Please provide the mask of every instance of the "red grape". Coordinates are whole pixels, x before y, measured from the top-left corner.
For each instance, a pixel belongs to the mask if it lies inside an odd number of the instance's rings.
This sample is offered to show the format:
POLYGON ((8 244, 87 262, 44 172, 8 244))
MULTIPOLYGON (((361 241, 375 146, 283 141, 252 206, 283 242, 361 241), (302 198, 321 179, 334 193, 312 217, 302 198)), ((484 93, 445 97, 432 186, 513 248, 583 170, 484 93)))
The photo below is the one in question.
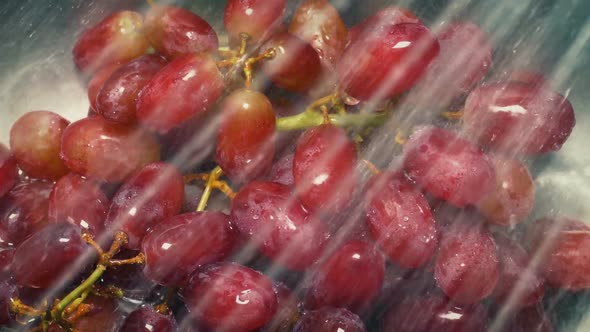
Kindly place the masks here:
POLYGON ((452 303, 442 297, 432 296, 424 296, 407 299, 396 305, 386 314, 383 331, 414 332, 446 331, 461 332, 486 331, 487 313, 485 307, 479 303, 472 306, 462 307, 452 303))
POLYGON ((77 40, 72 52, 75 63, 78 69, 86 73, 92 73, 104 66, 115 63, 124 63, 142 55, 145 52, 149 45, 143 33, 143 17, 139 13, 131 11, 119 11, 107 17, 94 26, 84 31, 77 40))
POLYGON ((202 18, 188 10, 174 6, 153 6, 146 15, 145 26, 145 33, 151 45, 160 53, 170 59, 181 55, 205 52, 213 53, 217 51, 218 45, 218 39, 217 35, 211 26, 202 18))
POLYGON ((115 122, 123 124, 132 124, 136 122, 136 103, 140 92, 156 73, 164 67, 166 63, 164 59, 156 55, 144 55, 124 65, 115 71, 103 84, 101 89, 96 98, 96 111, 106 119, 115 122))
POLYGON ((159 313, 153 308, 148 306, 144 306, 133 311, 127 316, 119 332, 175 332, 177 328, 176 322, 172 316, 159 313))
POLYGON ((363 311, 369 303, 379 292, 383 282, 385 265, 383 256, 371 244, 360 241, 352 241, 343 245, 324 261, 320 263, 312 278, 306 298, 306 308, 319 308, 325 306, 344 307, 354 311, 363 311))
POLYGON ((194 212, 171 217, 154 226, 146 235, 142 243, 142 251, 145 256, 144 274, 149 278, 162 285, 169 286, 181 286, 187 282, 190 274, 203 264, 208 264, 220 261, 228 257, 231 253, 237 241, 236 234, 229 221, 229 216, 219 212, 194 212))
POLYGON ((273 140, 276 126, 276 119, 270 102, 264 94, 253 90, 241 89, 234 92, 225 99, 221 107, 223 114, 217 138, 216 155, 216 161, 228 177, 234 181, 243 182, 266 173, 271 167, 275 149, 273 140))
POLYGON ((293 172, 296 188, 296 192, 304 205, 314 212, 333 213, 346 207, 351 201, 358 181, 355 169, 357 161, 357 152, 354 142, 348 138, 344 130, 330 124, 325 124, 306 131, 298 140, 293 161, 293 172))
POLYGON ((0 284, 0 326, 8 326, 14 320, 15 316, 11 309, 11 305, 12 299, 18 297, 18 290, 16 286, 3 280, 0 284))
POLYGON ((487 219, 490 223, 506 226, 514 225, 523 221, 530 213, 534 207, 535 195, 535 186, 531 175, 526 166, 520 161, 513 159, 506 159, 495 157, 492 160, 496 173, 496 184, 494 189, 480 201, 476 204, 479 210, 487 219))
POLYGON ((489 232, 477 224, 456 223, 444 232, 435 264, 435 278, 439 287, 455 302, 459 304, 470 304, 478 302, 490 295, 494 289, 499 278, 500 270, 495 242, 489 232))
POLYGON ((523 154, 532 155, 559 150, 569 136, 575 124, 575 115, 571 104, 565 97, 545 87, 515 82, 500 82, 483 85, 471 92, 465 104, 464 121, 464 130, 475 138, 480 144, 497 150, 514 154, 523 154))
POLYGON ((423 24, 409 23, 404 23, 393 25, 387 25, 367 35, 352 41, 346 49, 338 66, 338 71, 340 78, 340 84, 346 93, 355 98, 364 101, 377 101, 391 98, 404 92, 411 88, 422 75, 430 63, 435 59, 439 52, 439 45, 434 35, 423 24))
POLYGON ((240 33, 245 33, 249 35, 254 43, 258 43, 269 37, 281 24, 286 7, 286 0, 228 0, 226 4, 224 15, 224 26, 231 40, 235 41, 240 40, 240 33))
POLYGON ((436 227, 429 205, 425 198, 402 174, 394 172, 385 172, 374 177, 368 185, 366 197, 366 210, 368 226, 377 243, 393 262, 405 268, 417 268, 429 262, 435 253, 438 242, 436 227))
POLYGON ((289 32, 310 44, 317 52, 321 61, 330 68, 338 62, 348 42, 348 30, 336 8, 327 0, 302 0, 294 13, 289 26, 289 32))
POLYGON ((121 182, 132 173, 149 163, 158 160, 160 149, 154 136, 138 128, 129 127, 109 122, 101 117, 91 117, 74 122, 65 130, 62 138, 61 157, 69 169, 84 176, 102 181, 113 182, 121 182))
POLYGON ((292 332, 366 332, 367 330, 361 319, 353 313, 343 308, 324 307, 314 311, 308 311, 301 317, 292 332))
POLYGON ((530 236, 536 236, 533 246, 534 253, 538 251, 544 254, 541 267, 544 276, 550 286, 574 291, 590 289, 590 227, 583 222, 563 217, 552 219, 546 219, 540 220, 535 223, 537 227, 530 236))
POLYGON ((97 184, 74 173, 70 173, 56 182, 49 198, 48 217, 50 222, 55 223, 69 222, 89 232, 94 235, 100 235, 104 229, 104 222, 109 206, 109 200, 101 189, 97 184))
POLYGON ((498 248, 498 255, 500 262, 500 277, 496 287, 492 295, 495 301, 502 303, 513 308, 519 308, 529 306, 534 304, 540 302, 544 295, 544 280, 541 278, 530 264, 531 259, 526 251, 517 243, 506 237, 497 237, 496 241, 498 248))
POLYGON ((19 178, 17 164, 16 160, 10 153, 10 152, 6 146, 0 143, 0 199, 17 183, 19 178))
POLYGON ((201 114, 216 102, 223 92, 224 86, 224 79, 216 65, 215 60, 208 54, 188 54, 176 58, 155 75, 142 91, 137 101, 137 117, 141 124, 160 133, 164 133, 188 120, 192 117, 201 114))
POLYGON ((289 90, 303 93, 312 88, 321 75, 321 62, 318 54, 310 44, 287 32, 282 32, 272 36, 261 48, 262 51, 273 48, 275 51, 275 57, 265 62, 262 68, 264 72, 270 79, 273 83, 279 87, 289 90))
POLYGON ((298 304, 297 298, 287 286, 279 282, 274 282, 274 288, 277 298, 278 308, 273 318, 264 327, 260 329, 260 332, 276 332, 291 331, 296 320, 299 315, 298 304))
POLYGON ((48 208, 50 192, 53 190, 53 184, 48 182, 35 181, 22 183, 17 185, 10 191, 6 195, 0 202, 0 231, 2 238, 3 245, 18 245, 28 237, 46 225, 48 218, 48 208))
POLYGON ((350 41, 352 42, 366 38, 372 34, 378 34, 383 32, 393 25, 405 23, 412 23, 417 24, 421 23, 414 13, 405 8, 392 6, 390 7, 385 7, 367 18, 350 29, 349 33, 350 41))
POLYGON ((444 129, 432 127, 426 127, 414 132, 404 147, 405 158, 404 166, 410 177, 428 192, 434 196, 459 207, 463 207, 469 204, 475 204, 494 188, 495 174, 493 165, 489 159, 483 152, 466 140, 451 132, 444 129))
POLYGON ((266 276, 252 269, 233 263, 219 263, 202 267, 195 272, 187 285, 182 291, 182 296, 194 318, 215 330, 243 332, 255 330, 265 325, 273 316, 277 308, 277 297, 273 290, 272 282, 266 276))
POLYGON ((14 255, 12 269, 16 282, 21 286, 35 288, 48 288, 60 281, 65 277, 73 277, 77 268, 74 264, 78 258, 83 255, 86 245, 80 234, 79 229, 73 225, 66 223, 64 224, 50 224, 36 233, 19 245, 14 255))
POLYGON ((295 154, 291 153, 284 156, 274 163, 270 171, 269 180, 273 182, 279 183, 285 185, 290 186, 294 185, 293 172, 293 163, 294 155, 295 154))
POLYGON ((139 249, 142 240, 148 229, 166 219, 179 213, 183 204, 184 185, 182 174, 172 165, 161 162, 157 162, 145 166, 123 184, 112 199, 105 223, 111 231, 124 231, 128 236, 129 240, 125 247, 131 249, 139 249))
POLYGON ((9 247, 5 248, 0 248, 0 281, 3 281, 8 280, 12 278, 10 268, 13 260, 15 249, 16 248, 9 247))
POLYGON ((105 81, 109 79, 114 72, 118 70, 121 66, 121 64, 111 64, 113 65, 106 66, 97 71, 92 77, 88 84, 87 94, 90 105, 90 108, 88 113, 89 117, 92 113, 94 115, 98 114, 97 109, 96 103, 97 97, 105 81))
POLYGON ((55 113, 46 111, 32 111, 24 114, 14 123, 10 131, 10 144, 12 153, 21 169, 30 177, 42 179, 55 180, 68 173, 67 169, 59 155, 62 136, 66 127, 70 122, 55 113))
POLYGON ((322 223, 311 216, 298 200, 293 198, 292 191, 289 187, 277 183, 252 181, 241 189, 232 201, 231 212, 231 220, 241 233, 250 237, 259 246, 262 253, 282 264, 294 270, 302 270, 310 266, 321 254, 327 238, 327 231, 322 223))
POLYGON ((492 55, 492 48, 486 34, 476 25, 470 22, 453 22, 443 27, 437 37, 440 44, 440 52, 438 56, 432 63, 415 91, 416 102, 431 107, 445 108, 455 99, 469 92, 476 84, 482 80, 491 67, 492 55))

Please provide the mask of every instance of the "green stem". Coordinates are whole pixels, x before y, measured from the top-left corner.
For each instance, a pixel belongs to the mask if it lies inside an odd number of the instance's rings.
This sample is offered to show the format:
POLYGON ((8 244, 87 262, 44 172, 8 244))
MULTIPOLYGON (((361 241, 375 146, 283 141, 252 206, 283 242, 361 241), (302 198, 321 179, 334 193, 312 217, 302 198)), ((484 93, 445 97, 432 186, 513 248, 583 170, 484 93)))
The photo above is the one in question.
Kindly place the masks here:
POLYGON ((207 205, 209 199, 211 195, 213 188, 213 184, 223 173, 222 169, 218 166, 211 171, 207 180, 205 188, 201 197, 196 211, 199 212, 204 211, 207 205))
MULTIPOLYGON (((388 117, 387 112, 379 112, 377 113, 359 113, 331 114, 329 115, 330 123, 340 127, 365 127, 378 126, 384 124, 388 117)), ((291 116, 279 118, 277 120, 277 130, 281 131, 298 130, 305 129, 318 126, 324 123, 324 121, 322 113, 308 109, 302 113, 291 116)))
POLYGON ((53 312, 54 319, 61 319, 62 313, 69 304, 77 299, 85 292, 91 288, 102 275, 105 272, 106 268, 103 264, 98 264, 96 268, 90 276, 82 283, 59 302, 53 312))

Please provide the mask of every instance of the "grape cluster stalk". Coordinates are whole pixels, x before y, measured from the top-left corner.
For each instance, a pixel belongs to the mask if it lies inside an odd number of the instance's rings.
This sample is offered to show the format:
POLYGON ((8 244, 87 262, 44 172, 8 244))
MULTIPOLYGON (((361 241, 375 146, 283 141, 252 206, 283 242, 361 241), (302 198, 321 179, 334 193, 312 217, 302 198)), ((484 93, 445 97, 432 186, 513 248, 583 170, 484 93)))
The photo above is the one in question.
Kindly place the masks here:
POLYGON ((119 11, 81 32, 72 48, 72 59, 88 92, 88 116, 72 123, 53 111, 37 110, 26 113, 11 126, 9 147, 0 143, 0 326, 32 331, 93 331, 370 332, 483 331, 492 326, 509 331, 553 331, 545 303, 554 288, 573 293, 590 289, 590 225, 562 214, 529 221, 535 203, 535 180, 527 165, 535 158, 560 150, 576 125, 573 105, 538 74, 493 75, 493 44, 477 22, 452 21, 434 30, 408 9, 390 5, 349 27, 329 0, 300 0, 290 21, 286 21, 287 0, 227 0, 221 33, 196 13, 176 5, 150 1, 147 12, 119 11), (392 152, 372 159, 365 150, 379 140, 392 147, 392 152), (407 104, 425 114, 407 122, 407 104))

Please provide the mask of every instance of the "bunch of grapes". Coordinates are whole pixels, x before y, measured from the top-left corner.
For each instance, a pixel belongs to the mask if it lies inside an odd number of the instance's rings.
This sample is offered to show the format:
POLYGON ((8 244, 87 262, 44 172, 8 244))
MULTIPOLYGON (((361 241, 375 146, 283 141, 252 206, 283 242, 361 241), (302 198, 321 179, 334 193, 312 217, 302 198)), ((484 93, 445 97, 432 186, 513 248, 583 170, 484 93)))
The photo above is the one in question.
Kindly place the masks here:
POLYGON ((52 111, 30 111, 15 122, 10 130, 10 149, 0 144, 0 325, 43 331, 298 331, 404 331, 483 331, 500 323, 503 331, 552 331, 542 303, 547 288, 574 291, 590 289, 590 227, 563 215, 528 221, 535 204, 535 185, 527 164, 537 156, 560 150, 576 124, 572 104, 538 74, 523 71, 504 75, 492 74, 492 46, 484 31, 472 22, 449 22, 434 32, 410 11, 399 7, 386 7, 349 29, 328 0, 302 0, 289 22, 285 22, 286 0, 227 0, 223 20, 225 30, 221 38, 208 22, 185 8, 151 2, 146 14, 130 11, 115 12, 81 34, 73 48, 73 61, 87 85, 90 107, 87 117, 72 123, 52 111), (394 147, 371 161, 375 144, 394 147))

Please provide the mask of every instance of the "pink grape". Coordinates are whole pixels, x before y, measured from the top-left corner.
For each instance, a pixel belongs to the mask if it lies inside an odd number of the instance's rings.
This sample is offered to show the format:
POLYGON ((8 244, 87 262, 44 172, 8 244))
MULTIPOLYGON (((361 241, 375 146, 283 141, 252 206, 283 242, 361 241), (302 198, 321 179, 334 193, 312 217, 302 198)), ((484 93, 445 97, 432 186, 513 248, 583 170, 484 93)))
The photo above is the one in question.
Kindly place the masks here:
POLYGON ((147 233, 142 242, 142 251, 145 256, 144 274, 149 278, 160 284, 168 286, 182 286, 187 282, 192 272, 202 265, 218 262, 228 257, 237 242, 237 234, 231 224, 227 215, 219 212, 195 212, 179 215, 169 218, 156 225, 147 233))
POLYGON ((251 38, 252 42, 256 43, 261 42, 272 35, 273 32, 279 27, 286 9, 286 0, 227 0, 224 15, 224 27, 231 40, 236 41, 240 40, 240 33, 247 33, 251 38))
POLYGON ((438 285, 446 295, 458 304, 472 304, 478 302, 487 297, 493 292, 499 278, 500 272, 499 261, 495 242, 489 232, 477 224, 461 223, 457 222, 444 232, 435 264, 434 275, 438 285))
POLYGON ((87 247, 77 227, 68 223, 63 224, 51 224, 42 229, 19 245, 14 255, 12 269, 16 282, 21 286, 33 288, 49 288, 59 282, 62 277, 70 275, 70 278, 75 276, 76 267, 74 263, 84 252, 87 247))
POLYGON ((298 139, 293 162, 293 172, 297 194, 303 204, 313 212, 333 213, 346 207, 351 201, 358 180, 355 171, 357 161, 356 148, 354 142, 348 138, 344 130, 331 124, 325 124, 308 130, 298 139))
POLYGON ((151 45, 161 54, 170 59, 186 54, 206 52, 215 53, 218 47, 218 39, 217 35, 211 26, 203 19, 197 15, 186 9, 174 6, 160 6, 156 5, 151 7, 146 16, 145 25, 145 34, 151 45))
POLYGON ((430 210, 428 203, 420 191, 413 186, 402 174, 394 172, 384 172, 374 177, 367 186, 366 193, 366 209, 368 228, 379 246, 394 263, 406 268, 417 268, 429 262, 434 255, 438 244, 438 239, 435 221, 430 210))
POLYGON ((325 306, 344 307, 354 311, 362 311, 378 293, 383 282, 385 265, 383 256, 371 244, 360 241, 353 241, 343 245, 332 254, 326 261, 320 262, 310 282, 311 284, 306 297, 306 308, 319 308, 325 306))
POLYGON ((74 62, 79 70, 86 74, 90 74, 107 65, 127 62, 143 54, 148 47, 148 42, 143 33, 143 18, 141 14, 131 11, 119 11, 105 18, 94 26, 82 32, 75 45, 72 51, 74 62))
POLYGON ((276 119, 270 102, 264 94, 253 90, 241 89, 233 92, 225 99, 221 107, 222 115, 221 123, 218 131, 215 158, 218 164, 229 178, 237 182, 243 182, 257 177, 267 172, 271 167, 275 149, 273 141, 276 127, 276 119))
POLYGON ((219 263, 202 267, 194 273, 187 286, 183 289, 181 294, 193 317, 210 328, 215 330, 238 331, 246 332, 255 330, 263 326, 272 318, 277 308, 277 297, 273 290, 272 283, 266 276, 252 269, 233 263, 219 263))
POLYGON ((66 128, 63 135, 60 155, 69 169, 79 174, 99 181, 114 182, 121 182, 134 172, 149 163, 159 160, 160 154, 160 148, 154 136, 139 128, 130 127, 106 121, 104 118, 97 116, 76 121, 66 128))
POLYGON ((151 80, 154 75, 165 66, 166 61, 158 55, 144 55, 120 67, 115 71, 106 79, 97 95, 95 103, 95 110, 107 120, 123 124, 133 124, 137 122, 136 115, 136 105, 138 96, 147 83, 151 80))
POLYGON ((323 64, 330 68, 337 64, 341 57, 348 42, 348 29, 339 14, 336 8, 327 0, 305 0, 300 2, 294 13, 289 26, 288 31, 292 34, 307 42, 314 48, 323 64))
POLYGON ((475 204, 494 188, 495 174, 493 165, 488 157, 478 148, 465 139, 450 131, 434 127, 425 127, 413 133, 404 148, 405 157, 404 166, 408 174, 412 178, 429 193, 458 207, 463 207, 469 204, 475 204))
POLYGON ((136 250, 140 248, 141 242, 148 229, 166 219, 179 213, 183 204, 184 186, 183 177, 175 167, 162 161, 146 165, 123 184, 112 199, 105 223, 111 231, 124 231, 128 236, 129 240, 125 247, 136 250))
POLYGON ((430 63, 435 59, 439 52, 439 45, 435 37, 424 25, 416 23, 402 23, 393 25, 387 25, 361 38, 352 41, 347 47, 338 66, 338 70, 341 86, 347 94, 362 101, 377 101, 392 98, 410 89, 422 75, 430 63))
POLYGON ((216 65, 215 60, 209 54, 187 54, 176 58, 156 74, 144 88, 139 96, 136 107, 138 120, 144 126, 162 134, 184 123, 194 116, 200 115, 213 105, 221 95, 225 87, 224 79, 216 65))
POLYGON ((240 233, 251 238, 263 254, 294 270, 304 270, 313 264, 321 255, 328 236, 325 226, 305 209, 297 199, 293 199, 292 191, 289 187, 277 183, 253 181, 243 186, 232 201, 231 210, 231 220, 240 233))
POLYGON ((473 137, 479 144, 501 152, 530 155, 558 151, 567 140, 575 125, 575 116, 573 108, 568 99, 544 86, 533 85, 514 82, 497 82, 483 85, 471 92, 465 103, 463 128, 466 132, 473 137))
POLYGON ((49 197, 48 216, 50 222, 55 223, 60 223, 69 222, 96 236, 100 235, 105 227, 104 222, 109 206, 109 200, 99 186, 91 180, 86 179, 74 173, 70 173, 57 181, 53 188, 49 197))
POLYGON ((46 111, 32 111, 24 114, 14 123, 10 131, 10 140, 11 152, 16 159, 19 166, 27 175, 33 178, 52 180, 56 180, 68 173, 68 170, 59 156, 62 136, 69 123, 66 119, 55 113, 46 111))

